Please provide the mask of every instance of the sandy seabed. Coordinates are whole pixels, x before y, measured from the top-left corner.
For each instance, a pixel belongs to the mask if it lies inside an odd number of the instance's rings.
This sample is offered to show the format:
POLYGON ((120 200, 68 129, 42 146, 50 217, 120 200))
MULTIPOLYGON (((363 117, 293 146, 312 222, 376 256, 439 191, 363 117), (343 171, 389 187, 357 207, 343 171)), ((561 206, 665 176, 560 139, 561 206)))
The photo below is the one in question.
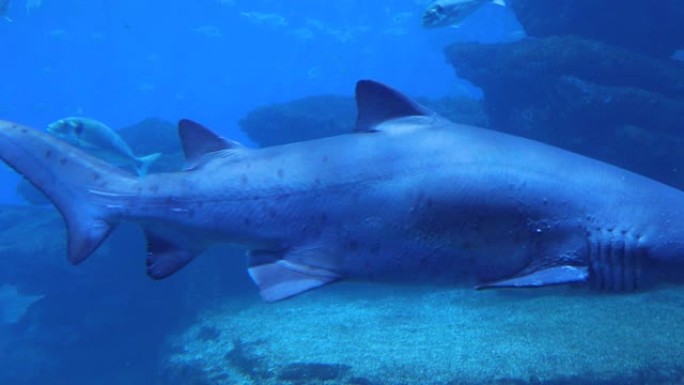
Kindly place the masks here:
POLYGON ((532 290, 476 291, 468 288, 412 287, 350 283, 341 283, 274 304, 262 303, 257 298, 237 299, 203 314, 194 325, 173 339, 164 366, 164 376, 169 383, 218 384, 340 384, 367 385, 398 384, 630 384, 684 384, 684 287, 663 287, 639 293, 621 294, 596 293, 583 288, 564 287, 532 290))

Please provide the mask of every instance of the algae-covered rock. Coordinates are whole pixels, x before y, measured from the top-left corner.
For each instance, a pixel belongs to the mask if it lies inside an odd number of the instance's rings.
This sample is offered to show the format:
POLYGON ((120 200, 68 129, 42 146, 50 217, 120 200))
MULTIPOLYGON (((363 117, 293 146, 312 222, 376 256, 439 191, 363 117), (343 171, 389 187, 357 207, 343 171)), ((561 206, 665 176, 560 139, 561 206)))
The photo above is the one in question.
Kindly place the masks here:
POLYGON ((529 35, 537 37, 545 37, 555 35, 576 35, 632 49, 652 55, 668 58, 676 49, 682 48, 684 32, 684 9, 680 0, 639 0, 633 1, 611 0, 516 0, 510 2, 515 14, 529 35))
MULTIPOLYGON (((241 129, 255 142, 262 146, 269 146, 344 134, 352 132, 356 118, 356 107, 353 97, 322 95, 324 96, 313 96, 288 102, 259 107, 247 114, 240 122, 241 129)), ((460 123, 487 127, 488 123, 481 100, 451 98, 433 99, 418 98, 421 103, 450 119, 460 123)))
POLYGON ((678 310, 684 303, 684 290, 680 287, 661 287, 656 290, 626 295, 596 295, 582 288, 551 288, 540 291, 476 292, 469 288, 403 287, 341 283, 286 301, 270 304, 242 300, 205 313, 195 324, 171 340, 163 365, 167 385, 183 384, 193 381, 200 384, 327 385, 357 384, 372 385, 419 384, 437 385, 460 384, 646 384, 661 385, 678 383, 684 372, 680 354, 684 346, 684 314, 678 310), (220 338, 210 340, 198 338, 198 331, 207 326, 221 330, 220 338))

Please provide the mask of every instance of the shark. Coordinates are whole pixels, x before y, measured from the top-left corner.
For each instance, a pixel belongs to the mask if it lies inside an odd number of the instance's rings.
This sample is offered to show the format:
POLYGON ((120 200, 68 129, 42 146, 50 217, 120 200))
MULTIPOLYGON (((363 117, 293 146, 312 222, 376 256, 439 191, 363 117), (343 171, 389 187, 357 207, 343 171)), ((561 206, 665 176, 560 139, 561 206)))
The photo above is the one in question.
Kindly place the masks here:
POLYGON ((356 86, 357 119, 354 129, 344 135, 252 150, 224 138, 196 122, 184 118, 178 125, 187 167, 176 172, 150 174, 142 178, 107 163, 43 131, 8 121, 0 121, 0 158, 45 193, 58 209, 66 222, 68 260, 77 265, 95 251, 118 224, 127 220, 140 224, 147 240, 146 268, 149 276, 158 280, 172 275, 216 242, 238 244, 248 250, 248 272, 265 301, 278 301, 341 280, 413 283, 434 282, 473 286, 478 289, 529 288, 568 284, 606 291, 631 291, 645 286, 651 266, 676 265, 684 261, 684 192, 609 164, 532 140, 448 121, 393 88, 372 80, 360 80, 356 86))

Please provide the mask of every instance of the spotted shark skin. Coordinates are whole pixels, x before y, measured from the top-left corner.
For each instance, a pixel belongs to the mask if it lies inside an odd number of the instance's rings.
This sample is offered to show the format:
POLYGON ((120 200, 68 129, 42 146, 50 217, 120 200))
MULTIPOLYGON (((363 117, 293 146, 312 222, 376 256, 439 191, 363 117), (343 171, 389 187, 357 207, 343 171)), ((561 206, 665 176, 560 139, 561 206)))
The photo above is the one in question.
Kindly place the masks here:
POLYGON ((651 260, 677 264, 684 260, 684 192, 611 165, 524 138, 450 122, 383 84, 363 79, 356 86, 359 114, 355 133, 261 149, 248 149, 222 138, 197 123, 183 119, 178 126, 188 164, 183 171, 135 177, 44 132, 10 122, 0 122, 0 157, 50 197, 65 219, 68 231, 68 259, 76 264, 88 257, 120 222, 131 221, 141 224, 148 240, 147 261, 148 275, 159 280, 174 273, 215 242, 239 244, 249 250, 249 273, 266 301, 280 300, 341 279, 416 282, 446 281, 483 288, 534 287, 562 284, 583 284, 604 290, 629 291, 638 288, 651 260))

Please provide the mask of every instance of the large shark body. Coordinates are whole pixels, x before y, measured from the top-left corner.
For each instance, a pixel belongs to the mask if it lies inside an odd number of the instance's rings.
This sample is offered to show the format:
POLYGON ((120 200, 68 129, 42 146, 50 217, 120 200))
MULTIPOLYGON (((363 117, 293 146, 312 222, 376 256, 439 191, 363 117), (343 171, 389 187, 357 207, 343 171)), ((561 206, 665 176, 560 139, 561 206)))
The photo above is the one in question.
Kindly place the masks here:
POLYGON ((168 277, 213 243, 229 241, 249 248, 249 272, 265 300, 276 301, 344 278, 406 281, 443 280, 471 283, 483 288, 542 286, 569 283, 589 283, 598 289, 635 290, 651 261, 678 263, 684 260, 684 192, 610 165, 530 140, 483 129, 455 124, 429 111, 390 88, 372 81, 359 81, 356 91, 359 111, 356 133, 262 149, 248 149, 222 139, 198 124, 181 120, 180 133, 188 163, 186 170, 137 178, 43 132, 9 122, 0 122, 0 157, 48 195, 66 220, 70 261, 77 264, 91 254, 120 221, 134 221, 142 225, 148 241, 147 273, 154 278, 168 277))

